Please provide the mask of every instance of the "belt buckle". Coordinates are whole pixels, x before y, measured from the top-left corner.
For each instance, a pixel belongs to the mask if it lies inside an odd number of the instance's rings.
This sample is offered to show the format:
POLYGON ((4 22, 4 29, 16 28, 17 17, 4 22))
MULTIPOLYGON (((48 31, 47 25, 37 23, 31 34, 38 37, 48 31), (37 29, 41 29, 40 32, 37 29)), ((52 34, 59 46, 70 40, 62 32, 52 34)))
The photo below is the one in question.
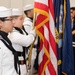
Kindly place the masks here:
POLYGON ((24 60, 22 60, 21 63, 22 66, 24 64, 24 60))

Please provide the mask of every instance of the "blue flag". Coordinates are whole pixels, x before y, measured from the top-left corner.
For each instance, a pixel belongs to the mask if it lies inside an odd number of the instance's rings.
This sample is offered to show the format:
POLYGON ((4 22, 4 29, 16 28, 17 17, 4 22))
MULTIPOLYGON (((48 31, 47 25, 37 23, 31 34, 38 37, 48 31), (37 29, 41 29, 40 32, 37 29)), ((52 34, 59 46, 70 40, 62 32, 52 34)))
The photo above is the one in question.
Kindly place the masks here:
POLYGON ((63 43, 62 45, 63 41, 63 20, 64 14, 63 16, 64 12, 64 1, 62 0, 54 0, 55 10, 55 25, 56 29, 55 27, 56 37, 57 48, 58 60, 58 75, 61 75, 62 73, 62 51, 63 43))
POLYGON ((54 0, 55 14, 55 24, 56 30, 55 28, 56 32, 56 40, 57 46, 58 60, 58 75, 63 75, 61 74, 66 75, 74 75, 74 59, 73 55, 72 42, 72 37, 71 24, 70 9, 70 4, 69 0, 54 0))
POLYGON ((69 0, 64 0, 65 5, 64 3, 65 7, 64 5, 65 8, 64 10, 65 12, 64 13, 65 20, 64 23, 65 21, 64 25, 65 23, 64 28, 63 43, 62 56, 62 70, 63 74, 72 75, 74 75, 74 59, 73 54, 72 41, 72 35, 71 26, 71 22, 70 9, 70 4, 69 0), (66 12, 65 10, 66 9, 66 12))

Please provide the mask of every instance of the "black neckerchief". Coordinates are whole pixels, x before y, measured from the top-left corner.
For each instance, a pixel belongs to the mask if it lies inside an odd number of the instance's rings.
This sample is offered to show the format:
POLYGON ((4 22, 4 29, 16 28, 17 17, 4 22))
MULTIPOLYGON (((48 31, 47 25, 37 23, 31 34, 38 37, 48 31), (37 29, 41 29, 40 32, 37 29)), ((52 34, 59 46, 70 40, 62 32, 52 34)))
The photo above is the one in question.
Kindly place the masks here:
POLYGON ((33 22, 33 18, 29 17, 31 20, 31 22, 33 22))
POLYGON ((22 34, 23 34, 23 32, 20 28, 16 27, 13 27, 22 34))
MULTIPOLYGON (((6 47, 10 49, 14 55, 14 64, 17 74, 18 72, 17 66, 18 62, 18 55, 16 51, 12 46, 12 44, 8 37, 7 38, 8 35, 9 34, 3 31, 0 31, 0 40, 2 40, 2 41, 6 46, 6 47)), ((19 70, 19 75, 20 75, 20 71, 19 70)))
POLYGON ((28 34, 25 29, 23 25, 22 28, 26 34, 27 36, 28 34))

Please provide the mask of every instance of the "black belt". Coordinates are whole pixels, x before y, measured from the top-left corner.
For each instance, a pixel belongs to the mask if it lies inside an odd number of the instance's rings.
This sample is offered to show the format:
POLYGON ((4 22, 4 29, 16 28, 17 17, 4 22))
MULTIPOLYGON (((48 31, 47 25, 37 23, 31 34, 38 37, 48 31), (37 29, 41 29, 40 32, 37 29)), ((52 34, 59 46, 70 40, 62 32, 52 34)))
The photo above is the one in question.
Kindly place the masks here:
MULTIPOLYGON (((19 60, 19 64, 24 65, 22 64, 26 64, 26 60, 25 59, 23 60, 19 60)), ((18 53, 18 57, 21 56, 23 56, 24 59, 24 57, 23 52, 16 52, 18 53)))
POLYGON ((23 60, 19 61, 19 63, 20 65, 24 65, 26 63, 24 62, 26 61, 23 60))

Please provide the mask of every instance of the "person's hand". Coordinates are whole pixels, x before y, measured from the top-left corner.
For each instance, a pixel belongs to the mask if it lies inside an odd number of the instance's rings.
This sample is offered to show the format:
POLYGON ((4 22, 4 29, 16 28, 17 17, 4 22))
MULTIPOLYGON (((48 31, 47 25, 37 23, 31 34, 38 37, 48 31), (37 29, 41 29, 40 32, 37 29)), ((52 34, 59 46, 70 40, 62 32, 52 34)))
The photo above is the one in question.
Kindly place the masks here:
POLYGON ((36 34, 35 29, 34 29, 30 31, 30 35, 31 33, 35 38, 36 34))

